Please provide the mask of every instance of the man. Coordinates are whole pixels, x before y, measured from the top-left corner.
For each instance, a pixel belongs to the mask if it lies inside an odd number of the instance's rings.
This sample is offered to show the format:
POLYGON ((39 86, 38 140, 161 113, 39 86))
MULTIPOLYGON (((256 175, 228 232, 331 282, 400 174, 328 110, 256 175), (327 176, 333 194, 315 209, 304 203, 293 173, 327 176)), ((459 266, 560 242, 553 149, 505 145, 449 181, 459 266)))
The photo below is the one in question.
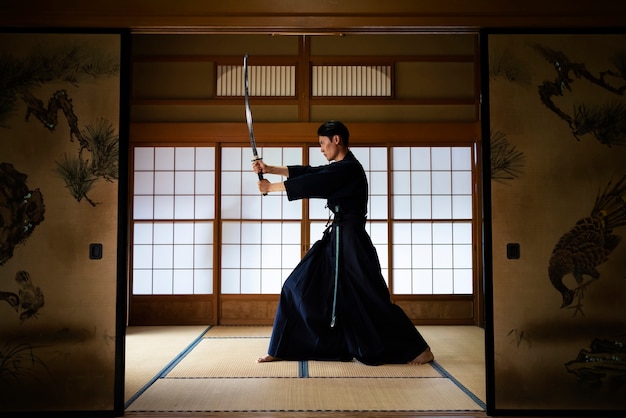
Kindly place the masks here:
POLYGON ((377 253, 365 229, 368 188, 366 175, 360 163, 349 149, 349 130, 340 121, 330 121, 321 125, 317 131, 321 151, 331 164, 317 167, 305 166, 269 166, 261 160, 252 161, 255 173, 276 174, 287 178, 282 182, 271 183, 266 179, 258 181, 259 191, 264 194, 274 192, 286 191, 288 199, 323 198, 334 215, 332 223, 295 268, 284 283, 275 318, 268 354, 256 361, 265 362, 281 360, 329 360, 350 361, 354 358, 365 364, 374 365, 390 363, 424 364, 435 360, 430 347, 401 308, 391 302, 389 292, 383 277, 377 253))

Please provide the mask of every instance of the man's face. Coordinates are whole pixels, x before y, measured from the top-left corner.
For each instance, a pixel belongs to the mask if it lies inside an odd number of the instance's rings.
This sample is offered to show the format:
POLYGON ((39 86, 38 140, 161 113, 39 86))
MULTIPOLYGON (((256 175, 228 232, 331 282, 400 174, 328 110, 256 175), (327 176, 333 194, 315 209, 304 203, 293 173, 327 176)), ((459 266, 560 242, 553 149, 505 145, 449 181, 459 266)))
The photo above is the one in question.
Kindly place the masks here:
POLYGON ((328 161, 333 161, 337 156, 340 150, 339 145, 340 139, 338 135, 336 135, 331 138, 324 136, 318 136, 319 140, 320 148, 322 153, 328 161))

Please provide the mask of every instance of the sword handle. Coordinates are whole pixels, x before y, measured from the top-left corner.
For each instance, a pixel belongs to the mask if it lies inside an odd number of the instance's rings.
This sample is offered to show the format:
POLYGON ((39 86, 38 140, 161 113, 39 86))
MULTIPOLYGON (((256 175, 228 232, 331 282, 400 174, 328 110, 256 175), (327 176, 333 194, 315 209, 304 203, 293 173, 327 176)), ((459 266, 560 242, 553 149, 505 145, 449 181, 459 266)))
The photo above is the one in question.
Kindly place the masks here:
MULTIPOLYGON (((263 174, 262 172, 258 172, 257 175, 259 180, 264 180, 263 174)), ((258 155, 254 155, 254 159, 251 161, 255 161, 260 160, 262 159, 257 156, 258 155)), ((268 193, 263 193, 263 196, 266 196, 267 194, 268 193)))
MULTIPOLYGON (((258 174, 257 172, 259 180, 263 180, 264 178, 262 173, 260 171, 258 174)), ((267 194, 268 193, 263 193, 263 196, 266 196, 267 194)))

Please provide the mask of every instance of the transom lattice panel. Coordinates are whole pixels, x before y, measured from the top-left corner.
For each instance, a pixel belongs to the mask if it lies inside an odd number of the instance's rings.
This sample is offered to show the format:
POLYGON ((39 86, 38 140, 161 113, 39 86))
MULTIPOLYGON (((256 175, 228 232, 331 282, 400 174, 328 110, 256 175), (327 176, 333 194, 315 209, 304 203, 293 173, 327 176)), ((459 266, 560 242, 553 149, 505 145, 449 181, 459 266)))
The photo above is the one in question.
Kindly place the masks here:
POLYGON ((391 77, 392 67, 389 65, 349 65, 345 66, 337 65, 326 65, 322 66, 313 66, 312 71, 312 97, 327 97, 331 96, 350 97, 391 97, 392 92, 391 77))
MULTIPOLYGON (((295 74, 296 71, 295 66, 267 65, 269 66, 248 66, 249 88, 249 96, 284 97, 294 97, 296 89, 295 74)), ((244 69, 242 65, 218 65, 217 72, 217 97, 244 96, 244 69)))

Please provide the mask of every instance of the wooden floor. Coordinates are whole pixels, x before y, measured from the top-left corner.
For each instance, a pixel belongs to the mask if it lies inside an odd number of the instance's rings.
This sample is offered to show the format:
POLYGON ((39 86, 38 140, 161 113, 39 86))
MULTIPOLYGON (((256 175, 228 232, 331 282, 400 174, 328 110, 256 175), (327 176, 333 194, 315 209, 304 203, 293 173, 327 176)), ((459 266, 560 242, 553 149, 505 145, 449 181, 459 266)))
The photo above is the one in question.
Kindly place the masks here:
MULTIPOLYGON (((510 416, 491 416, 484 413, 473 413, 453 415, 447 414, 439 414, 430 410, 429 412, 418 413, 414 412, 409 413, 395 412, 383 413, 377 412, 373 413, 363 412, 309 412, 295 413, 291 412, 279 413, 250 412, 234 413, 178 413, 174 415, 170 414, 150 413, 128 413, 124 416, 133 417, 139 417, 172 418, 176 417, 201 418, 294 418, 365 418, 392 418, 396 417, 405 418, 421 418, 425 417, 442 418, 510 418, 510 416)), ((570 417, 570 415, 523 415, 525 416, 515 415, 515 418, 559 418, 570 417)), ((597 415, 591 416, 583 416, 576 414, 575 418, 603 418, 597 415)), ((615 418, 615 415, 608 417, 615 418)))
POLYGON ((252 411, 250 412, 240 412, 232 413, 228 412, 222 413, 204 413, 200 412, 168 414, 166 413, 126 413, 125 416, 130 417, 158 417, 162 418, 179 417, 199 418, 206 417, 241 418, 334 418, 338 417, 347 418, 361 418, 365 417, 380 418, 393 418, 397 417, 408 418, 426 417, 449 418, 482 418, 487 417, 486 413, 471 413, 458 415, 440 414, 432 411, 420 413, 416 412, 405 413, 401 412, 264 412, 252 411))

